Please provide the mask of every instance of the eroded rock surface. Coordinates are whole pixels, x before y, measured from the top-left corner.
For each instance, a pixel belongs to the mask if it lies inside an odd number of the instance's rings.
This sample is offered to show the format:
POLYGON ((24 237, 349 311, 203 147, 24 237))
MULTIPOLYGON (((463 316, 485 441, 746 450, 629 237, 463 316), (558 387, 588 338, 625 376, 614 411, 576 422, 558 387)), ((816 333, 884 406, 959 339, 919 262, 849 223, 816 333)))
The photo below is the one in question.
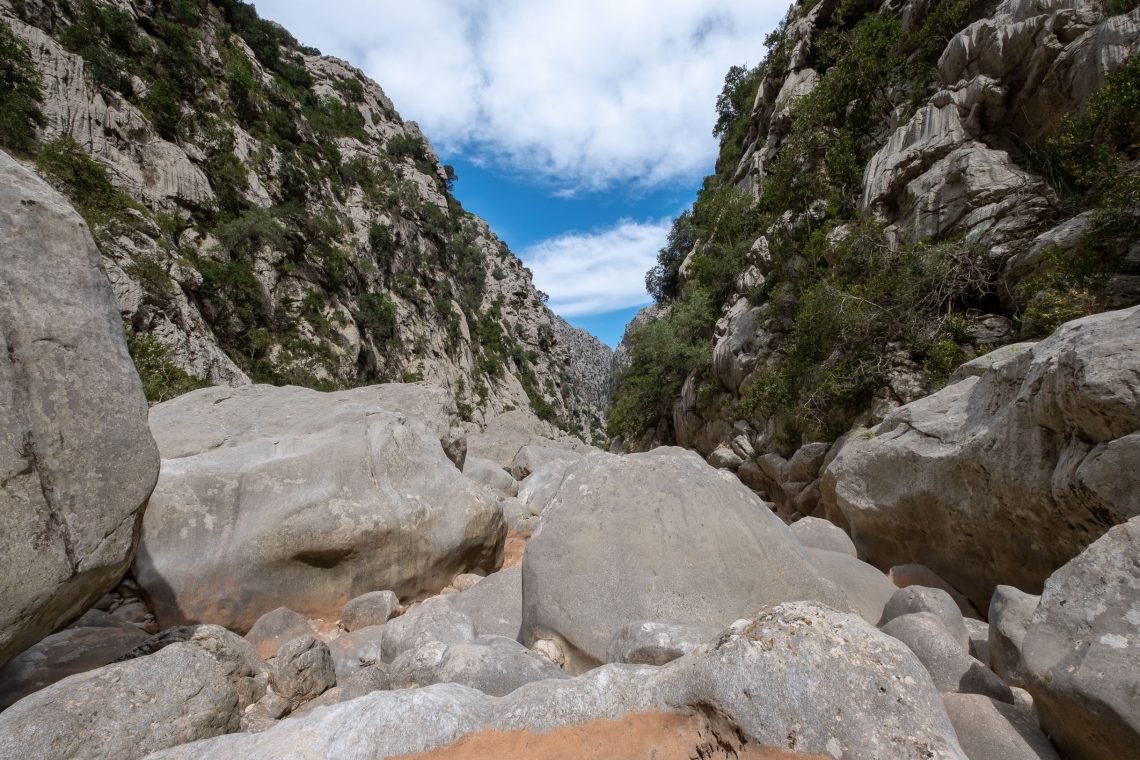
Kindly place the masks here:
POLYGON ((0 665, 82 613, 117 584, 130 565, 138 535, 138 521, 158 475, 158 455, 146 422, 146 399, 128 352, 122 324, 94 242, 85 222, 64 198, 31 172, 0 151, 0 238, 4 240, 0 266, 0 455, 0 547, 5 569, 0 574, 0 665))
POLYGON ((310 617, 336 620, 345 601, 377 588, 389 589, 406 599, 437 592, 457 574, 476 567, 490 572, 500 565, 506 529, 497 500, 461 474, 445 454, 437 434, 416 419, 387 409, 384 386, 326 394, 294 387, 247 386, 199 390, 153 408, 150 421, 163 455, 163 471, 144 524, 135 575, 154 603, 161 625, 193 621, 215 622, 238 631, 247 630, 262 613, 282 605, 310 617))
POLYGON ((986 609, 994 586, 1002 582, 1032 593, 1040 590, 1045 578, 1112 526, 1140 513, 1140 472, 1124 463, 1140 461, 1140 402, 1134 380, 1140 369, 1140 306, 1069 322, 1046 339, 993 364, 984 374, 965 378, 928 397, 897 410, 872 431, 850 436, 825 473, 824 498, 841 513, 860 552, 881 567, 921 561, 965 594, 980 609, 986 609))

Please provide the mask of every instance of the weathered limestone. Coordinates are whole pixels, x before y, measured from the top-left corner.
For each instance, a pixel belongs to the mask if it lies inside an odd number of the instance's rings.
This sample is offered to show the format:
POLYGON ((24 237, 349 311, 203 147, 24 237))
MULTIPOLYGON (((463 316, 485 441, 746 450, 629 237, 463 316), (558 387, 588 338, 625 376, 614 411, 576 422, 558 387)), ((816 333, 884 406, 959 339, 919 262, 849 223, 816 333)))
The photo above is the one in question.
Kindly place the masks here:
POLYGON ((135 575, 152 600, 161 625, 189 620, 215 622, 238 631, 248 630, 260 614, 282 605, 310 617, 336 620, 345 601, 377 588, 390 589, 404 599, 435 593, 459 573, 478 567, 490 572, 500 564, 506 529, 497 500, 464 476, 446 456, 437 433, 413 418, 387 410, 388 385, 326 394, 295 387, 246 386, 238 389, 214 388, 199 390, 153 408, 150 419, 163 455, 163 472, 144 525, 135 575))
POLYGON ((1114 525, 1140 513, 1140 471, 1123 463, 1140 461, 1140 410, 1133 379, 1140 368, 1140 306, 1069 322, 1046 339, 1023 350, 1008 351, 982 374, 965 378, 928 397, 897 410, 875 429, 849 437, 824 474, 824 501, 844 518, 860 554, 881 567, 922 561, 983 610, 999 581, 1032 592, 1039 590, 1046 577, 1114 525))
POLYGON ((158 475, 158 455, 146 422, 146 400, 128 352, 122 325, 100 262, 100 255, 85 223, 64 198, 31 172, 0 151, 0 318, 0 531, 0 551, 5 561, 0 577, 0 665, 83 612, 118 583, 132 560, 141 514, 158 475))

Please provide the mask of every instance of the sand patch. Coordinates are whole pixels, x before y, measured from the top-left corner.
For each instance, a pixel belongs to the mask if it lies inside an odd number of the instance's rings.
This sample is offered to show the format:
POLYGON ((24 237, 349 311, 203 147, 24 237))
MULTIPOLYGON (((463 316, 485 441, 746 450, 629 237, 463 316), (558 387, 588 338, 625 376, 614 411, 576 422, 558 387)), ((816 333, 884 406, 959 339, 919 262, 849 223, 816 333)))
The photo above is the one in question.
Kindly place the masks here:
POLYGON ((701 715, 651 712, 631 715, 615 720, 596 720, 583 725, 562 727, 546 733, 483 731, 472 734, 449 746, 418 754, 402 756, 399 760, 580 760, 782 760, 818 758, 785 750, 757 747, 717 719, 701 715))

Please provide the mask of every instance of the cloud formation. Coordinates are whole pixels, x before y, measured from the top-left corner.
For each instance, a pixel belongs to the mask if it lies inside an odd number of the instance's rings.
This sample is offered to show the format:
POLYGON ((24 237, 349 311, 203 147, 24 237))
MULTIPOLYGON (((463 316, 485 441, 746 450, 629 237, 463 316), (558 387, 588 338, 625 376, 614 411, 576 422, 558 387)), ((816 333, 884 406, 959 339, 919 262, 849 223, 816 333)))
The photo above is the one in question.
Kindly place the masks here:
POLYGON ((672 223, 666 219, 644 224, 625 219, 612 229, 591 233, 571 233, 541 242, 523 251, 522 256, 533 273, 536 286, 550 296, 549 305, 552 310, 565 317, 571 317, 606 313, 650 303, 651 298, 644 289, 644 274, 655 264, 658 250, 663 246, 672 223))
POLYGON ((788 0, 666 0, 344 0, 316 4, 308 0, 260 0, 258 10, 288 27, 302 41, 354 62, 382 85, 404 117, 417 120, 437 148, 512 170, 564 193, 597 190, 625 182, 647 187, 697 178, 710 171, 717 147, 710 132, 715 119, 714 104, 729 65, 758 62, 763 54, 763 39, 786 10, 788 0))

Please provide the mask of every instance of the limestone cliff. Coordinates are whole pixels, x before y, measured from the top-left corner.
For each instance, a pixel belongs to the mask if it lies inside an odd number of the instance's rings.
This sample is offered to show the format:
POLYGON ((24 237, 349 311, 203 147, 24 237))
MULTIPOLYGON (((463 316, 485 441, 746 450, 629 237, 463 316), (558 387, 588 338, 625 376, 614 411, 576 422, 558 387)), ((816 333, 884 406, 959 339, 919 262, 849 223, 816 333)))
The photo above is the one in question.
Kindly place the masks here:
POLYGON ((795 4, 767 42, 768 56, 756 69, 733 68, 718 103, 721 154, 693 209, 679 218, 648 282, 667 315, 631 332, 617 351, 631 362, 618 379, 609 427, 633 450, 672 441, 717 459, 792 508, 814 473, 787 495, 774 485, 787 480, 786 457, 812 441, 830 442, 854 424, 880 422, 891 410, 940 389, 956 366, 1005 343, 1043 338, 1064 321, 1140 302, 1140 127, 1135 118, 1140 89, 1140 12, 1135 2, 914 0, 807 0, 795 4))
POLYGON ((7 135, 2 140, 68 194, 92 226, 131 338, 132 352, 152 399, 162 399, 205 383, 235 385, 254 381, 332 389, 393 380, 423 379, 452 389, 467 416, 475 421, 506 409, 530 407, 541 417, 588 437, 601 428, 609 368, 608 349, 551 314, 526 268, 481 220, 464 211, 449 191, 455 175, 441 163, 414 122, 404 122, 380 87, 347 63, 302 46, 289 33, 237 0, 80 0, 0 0, 5 49, 29 60, 39 84, 38 114, 29 110, 34 136, 22 146, 7 135))

